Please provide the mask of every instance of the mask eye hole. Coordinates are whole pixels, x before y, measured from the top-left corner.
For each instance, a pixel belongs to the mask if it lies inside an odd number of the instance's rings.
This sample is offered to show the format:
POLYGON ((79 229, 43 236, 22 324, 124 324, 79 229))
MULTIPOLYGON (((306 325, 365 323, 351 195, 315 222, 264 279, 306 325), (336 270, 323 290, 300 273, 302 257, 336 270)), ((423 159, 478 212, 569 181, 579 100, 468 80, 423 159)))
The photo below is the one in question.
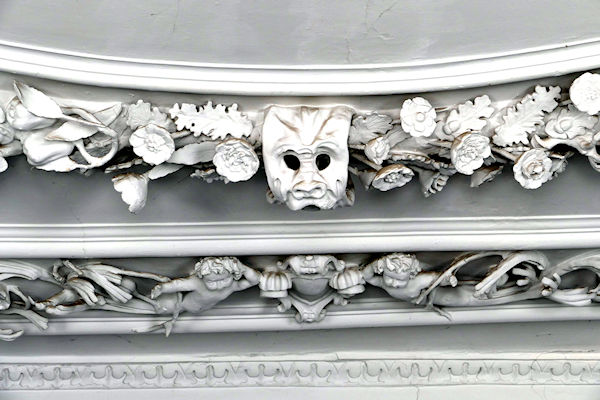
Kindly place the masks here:
POLYGON ((321 171, 325 169, 330 165, 331 161, 331 159, 329 155, 325 154, 320 154, 316 157, 315 164, 316 162, 317 169, 321 171))
POLYGON ((300 166, 300 162, 298 158, 295 156, 291 154, 286 154, 288 155, 284 155, 283 159, 285 163, 288 168, 295 171, 299 170, 300 166))

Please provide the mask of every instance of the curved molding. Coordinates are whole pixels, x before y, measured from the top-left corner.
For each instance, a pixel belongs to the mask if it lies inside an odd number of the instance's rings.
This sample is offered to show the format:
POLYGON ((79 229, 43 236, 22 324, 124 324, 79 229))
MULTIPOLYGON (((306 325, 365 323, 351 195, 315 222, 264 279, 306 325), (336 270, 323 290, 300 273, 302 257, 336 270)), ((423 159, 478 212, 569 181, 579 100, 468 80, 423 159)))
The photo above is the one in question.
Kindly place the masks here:
POLYGON ((221 254, 240 255, 262 255, 267 248, 271 254, 308 253, 341 253, 353 249, 369 252, 400 251, 439 251, 486 250, 493 242, 495 247, 514 250, 529 248, 545 249, 594 247, 599 245, 600 216, 577 216, 517 217, 433 218, 360 219, 256 222, 178 223, 166 223, 25 225, 0 225, 0 249, 4 257, 137 257, 192 256, 221 254), (314 228, 316 223, 319 227, 318 232, 314 228))
MULTIPOLYGON (((356 300, 344 307, 331 306, 326 318, 321 321, 309 324, 298 324, 293 312, 280 313, 275 311, 275 301, 240 304, 224 304, 199 315, 182 315, 172 329, 172 334, 233 332, 255 332, 390 327, 426 326, 526 322, 573 321, 600 320, 600 307, 572 307, 559 305, 543 301, 531 301, 499 306, 479 307, 459 307, 447 309, 450 320, 432 311, 403 304, 391 299, 367 294, 364 298, 356 300)), ((125 316, 114 313, 105 313, 97 312, 93 315, 57 317, 49 317, 47 330, 41 331, 31 323, 8 316, 1 316, 0 326, 23 331, 25 336, 100 335, 129 335, 135 330, 143 330, 164 322, 166 318, 151 316, 125 316)))
POLYGON ((215 94, 311 96, 324 95, 357 95, 413 93, 485 86, 565 74, 578 71, 594 69, 600 67, 600 42, 594 41, 566 46, 559 46, 513 54, 503 54, 480 58, 475 57, 432 64, 423 63, 391 65, 376 65, 329 68, 325 67, 279 68, 230 65, 191 64, 172 62, 162 62, 101 57, 88 54, 60 52, 0 41, 0 70, 12 73, 28 75, 62 81, 89 85, 135 89, 215 94))

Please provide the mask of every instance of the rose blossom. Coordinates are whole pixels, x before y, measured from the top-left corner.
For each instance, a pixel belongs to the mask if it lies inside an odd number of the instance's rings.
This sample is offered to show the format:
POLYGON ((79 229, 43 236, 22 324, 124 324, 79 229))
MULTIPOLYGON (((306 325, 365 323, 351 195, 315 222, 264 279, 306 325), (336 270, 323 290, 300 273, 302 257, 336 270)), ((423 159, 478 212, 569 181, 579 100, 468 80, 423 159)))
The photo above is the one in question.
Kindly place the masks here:
POLYGON ((401 164, 391 164, 379 170, 373 179, 371 185, 375 188, 381 191, 386 191, 403 186, 411 180, 415 173, 409 168, 401 164))
POLYGON ((15 96, 9 103, 6 109, 6 119, 10 125, 15 129, 29 131, 44 128, 52 125, 57 121, 54 119, 46 118, 37 116, 27 110, 27 109, 15 96))
POLYGON ((522 154, 517 160, 513 168, 515 178, 525 189, 534 189, 538 188, 552 177, 552 161, 542 149, 531 149, 522 154))
POLYGON ((598 118, 577 110, 572 105, 568 109, 564 108, 560 109, 560 111, 556 110, 551 114, 545 126, 545 132, 551 137, 557 139, 571 139, 586 134, 588 130, 592 129, 597 122, 598 118))
POLYGON ((257 172, 259 165, 259 159, 251 145, 244 140, 232 138, 224 141, 216 146, 216 152, 213 158, 213 162, 216 167, 217 173, 232 182, 246 181, 252 177, 257 172))
POLYGON ((436 126, 435 117, 436 119, 436 114, 435 110, 427 100, 421 97, 415 97, 415 98, 405 100, 400 111, 402 129, 414 137, 429 137, 434 131, 436 126))
POLYGON ((580 111, 585 112, 591 115, 598 113, 600 110, 600 75, 587 72, 581 75, 574 81, 570 88, 570 98, 573 103, 580 111))
POLYGON ((381 136, 371 140, 366 144, 364 152, 368 159, 379 165, 380 165, 388 158, 391 147, 389 142, 386 137, 381 136))
POLYGON ((453 142, 451 149, 451 161, 458 172, 467 175, 472 175, 474 171, 482 166, 485 159, 491 156, 491 152, 490 141, 488 137, 479 134, 471 133, 464 133, 456 138, 453 142))
POLYGON ((130 145, 132 146, 135 154, 141 157, 146 162, 153 165, 158 165, 170 158, 175 149, 175 144, 168 131, 161 127, 153 124, 149 124, 140 128, 133 132, 129 140, 130 145))

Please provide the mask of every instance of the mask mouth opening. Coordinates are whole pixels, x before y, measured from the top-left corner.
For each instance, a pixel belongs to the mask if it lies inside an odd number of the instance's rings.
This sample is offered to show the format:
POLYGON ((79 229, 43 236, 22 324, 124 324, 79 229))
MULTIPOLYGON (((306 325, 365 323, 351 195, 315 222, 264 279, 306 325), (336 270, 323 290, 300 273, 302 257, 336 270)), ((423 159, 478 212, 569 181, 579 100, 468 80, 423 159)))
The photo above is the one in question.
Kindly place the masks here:
POLYGON ((321 209, 315 205, 308 205, 304 207, 303 206, 302 211, 320 211, 321 209))

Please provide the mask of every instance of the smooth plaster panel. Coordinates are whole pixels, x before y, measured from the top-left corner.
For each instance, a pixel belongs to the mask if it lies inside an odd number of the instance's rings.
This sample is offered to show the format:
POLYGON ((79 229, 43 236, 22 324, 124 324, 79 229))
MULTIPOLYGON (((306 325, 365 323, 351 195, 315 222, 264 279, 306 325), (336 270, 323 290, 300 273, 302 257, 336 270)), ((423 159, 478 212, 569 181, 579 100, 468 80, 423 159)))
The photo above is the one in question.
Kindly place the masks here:
POLYGON ((221 64, 247 66, 286 67, 316 66, 435 63, 440 60, 476 58, 493 54, 512 54, 537 49, 561 47, 600 39, 596 23, 600 17, 600 8, 595 0, 553 2, 551 7, 543 0, 516 1, 470 0, 436 1, 432 0, 410 1, 377 0, 293 1, 268 0, 252 1, 224 0, 219 1, 165 0, 113 0, 40 2, 33 0, 4 1, 0 5, 0 42, 54 50, 58 52, 90 54, 102 58, 137 59, 192 64, 221 64))

